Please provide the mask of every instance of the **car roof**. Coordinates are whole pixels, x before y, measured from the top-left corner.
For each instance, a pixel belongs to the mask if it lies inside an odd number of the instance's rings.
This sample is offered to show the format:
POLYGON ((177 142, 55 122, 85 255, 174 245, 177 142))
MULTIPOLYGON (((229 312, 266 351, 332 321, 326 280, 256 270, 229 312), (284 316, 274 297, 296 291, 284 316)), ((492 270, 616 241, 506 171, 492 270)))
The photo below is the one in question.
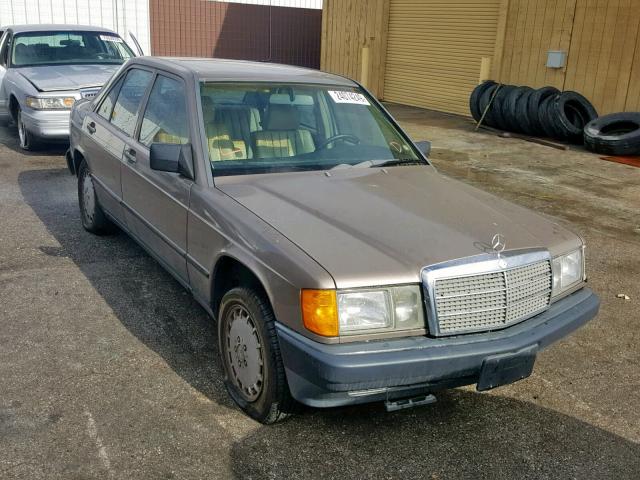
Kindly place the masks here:
POLYGON ((22 25, 9 25, 0 27, 1 30, 11 29, 15 33, 37 32, 48 31, 90 31, 116 33, 111 30, 106 28, 86 25, 68 24, 26 24, 22 25))
POLYGON ((176 73, 184 73, 191 72, 199 79, 204 81, 227 82, 264 82, 287 83, 301 83, 342 86, 358 86, 355 82, 347 78, 313 69, 288 65, 240 60, 201 58, 155 57, 136 57, 129 62, 167 70, 176 73))

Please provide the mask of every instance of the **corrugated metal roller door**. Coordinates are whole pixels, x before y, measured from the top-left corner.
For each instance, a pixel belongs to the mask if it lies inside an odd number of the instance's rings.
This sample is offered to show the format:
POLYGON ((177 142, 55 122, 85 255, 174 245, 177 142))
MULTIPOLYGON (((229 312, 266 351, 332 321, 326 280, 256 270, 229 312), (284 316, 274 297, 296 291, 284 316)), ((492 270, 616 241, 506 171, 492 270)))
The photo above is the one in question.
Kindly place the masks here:
POLYGON ((446 1, 424 0, 390 0, 390 7, 387 59, 384 92, 384 100, 465 115, 469 115, 468 104, 469 94, 478 82, 482 57, 492 57, 495 46, 500 0, 454 0, 446 1))

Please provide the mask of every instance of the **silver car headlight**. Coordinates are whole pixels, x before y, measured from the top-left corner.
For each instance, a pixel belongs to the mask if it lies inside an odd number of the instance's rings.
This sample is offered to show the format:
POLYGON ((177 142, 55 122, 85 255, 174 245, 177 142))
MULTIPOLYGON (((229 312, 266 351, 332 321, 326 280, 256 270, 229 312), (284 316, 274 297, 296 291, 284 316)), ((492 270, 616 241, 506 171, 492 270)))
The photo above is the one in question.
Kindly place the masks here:
POLYGON ((28 96, 26 99, 26 105, 30 108, 38 110, 66 110, 71 109, 77 98, 68 96, 66 97, 38 97, 28 96))
POLYGON ((584 253, 584 247, 567 254, 555 257, 552 262, 553 281, 552 292, 553 297, 557 296, 563 293, 581 283, 585 280, 584 253))
POLYGON ((346 335, 392 331, 412 330, 425 328, 424 315, 422 305, 420 286, 403 286, 386 288, 343 291, 337 291, 339 334, 346 335))

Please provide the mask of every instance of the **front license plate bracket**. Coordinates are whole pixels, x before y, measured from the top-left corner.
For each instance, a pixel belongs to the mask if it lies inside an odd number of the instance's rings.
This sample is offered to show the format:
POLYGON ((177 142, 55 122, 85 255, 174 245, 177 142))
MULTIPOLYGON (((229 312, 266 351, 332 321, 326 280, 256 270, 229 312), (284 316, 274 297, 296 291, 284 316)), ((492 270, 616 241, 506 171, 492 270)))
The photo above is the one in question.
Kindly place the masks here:
POLYGON ((525 378, 531 375, 535 361, 538 349, 537 344, 520 350, 516 352, 494 355, 485 358, 482 364, 481 370, 477 386, 477 391, 484 391, 512 383, 525 378))

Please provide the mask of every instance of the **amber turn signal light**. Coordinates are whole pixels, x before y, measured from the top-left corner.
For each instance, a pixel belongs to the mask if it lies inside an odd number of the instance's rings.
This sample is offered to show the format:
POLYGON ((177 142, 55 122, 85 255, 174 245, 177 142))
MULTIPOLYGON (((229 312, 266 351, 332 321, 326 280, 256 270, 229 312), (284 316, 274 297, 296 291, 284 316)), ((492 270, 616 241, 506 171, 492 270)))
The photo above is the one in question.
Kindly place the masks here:
POLYGON ((338 336, 338 315, 336 294, 336 290, 302 290, 301 295, 301 302, 303 322, 305 327, 312 332, 322 336, 331 337, 338 336))

